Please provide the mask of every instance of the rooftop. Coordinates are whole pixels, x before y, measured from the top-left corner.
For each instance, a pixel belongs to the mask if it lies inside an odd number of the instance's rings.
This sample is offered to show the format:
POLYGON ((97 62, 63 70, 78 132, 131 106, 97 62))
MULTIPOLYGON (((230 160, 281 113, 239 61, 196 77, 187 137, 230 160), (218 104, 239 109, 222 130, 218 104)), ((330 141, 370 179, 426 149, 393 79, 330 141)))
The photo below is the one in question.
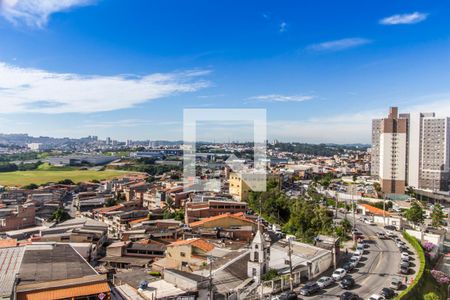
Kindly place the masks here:
POLYGON ((12 247, 10 248, 0 249, 0 297, 9 297, 12 293, 17 272, 18 274, 23 257, 25 247, 12 247))
POLYGON ((37 244, 26 246, 26 251, 25 251, 20 269, 20 284, 26 284, 68 279, 77 278, 92 275, 97 275, 97 273, 71 246, 66 244, 37 244))

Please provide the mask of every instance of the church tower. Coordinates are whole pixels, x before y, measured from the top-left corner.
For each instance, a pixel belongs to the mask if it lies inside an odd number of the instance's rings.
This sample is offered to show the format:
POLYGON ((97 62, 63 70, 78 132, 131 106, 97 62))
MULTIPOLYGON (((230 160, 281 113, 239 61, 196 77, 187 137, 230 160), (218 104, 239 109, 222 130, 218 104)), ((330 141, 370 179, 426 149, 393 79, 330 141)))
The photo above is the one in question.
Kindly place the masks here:
POLYGON ((250 257, 247 268, 247 273, 248 277, 254 278, 256 282, 260 282, 260 277, 268 271, 269 267, 269 263, 270 243, 265 241, 264 237, 260 230, 258 229, 253 240, 251 244, 250 257))

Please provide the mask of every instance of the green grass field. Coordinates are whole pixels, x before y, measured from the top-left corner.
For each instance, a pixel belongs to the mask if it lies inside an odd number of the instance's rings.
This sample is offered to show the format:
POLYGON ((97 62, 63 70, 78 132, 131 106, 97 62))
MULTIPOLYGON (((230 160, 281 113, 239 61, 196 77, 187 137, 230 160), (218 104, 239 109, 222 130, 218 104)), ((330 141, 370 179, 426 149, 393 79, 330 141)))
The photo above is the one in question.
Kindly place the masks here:
POLYGON ((48 168, 44 167, 37 170, 29 171, 20 171, 0 173, 0 185, 5 186, 22 186, 34 183, 40 185, 49 182, 57 182, 66 179, 70 179, 76 183, 94 180, 112 179, 113 178, 123 176, 132 172, 113 170, 98 171, 92 170, 81 170, 74 168, 54 168, 56 167, 48 168))

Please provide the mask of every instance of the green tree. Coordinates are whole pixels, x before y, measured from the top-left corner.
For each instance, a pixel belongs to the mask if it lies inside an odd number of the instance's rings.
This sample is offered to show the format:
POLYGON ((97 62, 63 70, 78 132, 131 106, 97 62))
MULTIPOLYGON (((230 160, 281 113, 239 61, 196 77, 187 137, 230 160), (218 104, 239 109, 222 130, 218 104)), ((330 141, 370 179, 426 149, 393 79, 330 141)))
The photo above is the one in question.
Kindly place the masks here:
POLYGON ((411 203, 411 207, 405 212, 405 216, 407 220, 417 225, 418 224, 423 224, 423 223, 425 219, 425 214, 422 208, 417 201, 415 201, 411 203))
POLYGON ((54 211, 50 219, 52 221, 54 221, 58 223, 65 221, 71 218, 69 214, 62 208, 58 208, 58 209, 54 211))
POLYGON ((350 222, 347 218, 344 218, 340 223, 340 225, 344 230, 347 234, 348 231, 349 233, 352 227, 352 224, 350 222))
POLYGON ((424 300, 441 300, 441 299, 437 294, 433 292, 430 292, 424 295, 424 300))
POLYGON ((432 226, 437 228, 441 226, 442 226, 444 219, 444 214, 442 208, 443 207, 439 204, 435 204, 433 210, 431 214, 432 222, 432 226))
POLYGON ((168 212, 171 213, 175 211, 175 204, 174 200, 170 197, 168 197, 165 202, 165 206, 164 206, 163 210, 168 212))
POLYGON ((37 184, 31 183, 30 184, 23 186, 23 189, 29 190, 33 190, 38 188, 39 186, 37 184))
POLYGON ((108 198, 105 203, 105 204, 106 207, 110 207, 116 205, 118 202, 119 201, 115 198, 108 198))
POLYGON ((381 193, 381 187, 380 183, 376 182, 373 184, 373 186, 377 194, 377 197, 380 197, 381 193))
POLYGON ((57 183, 59 184, 70 185, 75 185, 75 183, 70 179, 63 179, 65 180, 61 180, 57 183))

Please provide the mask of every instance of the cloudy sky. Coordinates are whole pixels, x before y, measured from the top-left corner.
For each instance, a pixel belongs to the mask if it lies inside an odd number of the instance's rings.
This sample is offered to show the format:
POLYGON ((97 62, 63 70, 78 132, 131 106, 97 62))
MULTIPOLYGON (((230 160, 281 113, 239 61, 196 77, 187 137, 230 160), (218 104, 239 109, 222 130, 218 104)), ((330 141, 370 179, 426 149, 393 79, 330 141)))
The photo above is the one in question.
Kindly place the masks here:
MULTIPOLYGON (((399 106, 401 111, 434 111, 443 116, 450 116, 450 3, 428 1, 288 1, 256 0, 252 1, 164 0, 40 0, 0 0, 0 132, 38 135, 79 137, 89 135, 122 139, 182 139, 183 108, 263 108, 267 110, 269 139, 309 142, 370 143, 370 119, 384 115, 391 105, 399 106)), ((205 139, 232 140, 247 139, 251 126, 240 127, 226 124, 198 128, 205 139)))

